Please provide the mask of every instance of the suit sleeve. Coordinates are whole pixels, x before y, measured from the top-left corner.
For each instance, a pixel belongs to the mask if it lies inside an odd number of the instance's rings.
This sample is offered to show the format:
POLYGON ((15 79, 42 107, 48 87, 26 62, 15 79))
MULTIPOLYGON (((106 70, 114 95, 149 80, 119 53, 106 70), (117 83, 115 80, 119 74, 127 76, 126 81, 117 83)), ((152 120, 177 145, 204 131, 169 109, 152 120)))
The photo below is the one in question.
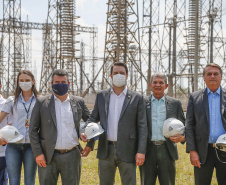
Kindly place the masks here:
MULTIPOLYGON (((94 106, 94 108, 88 120, 88 123, 93 122, 97 123, 98 122, 100 121, 99 117, 98 102, 98 94, 97 94, 94 106)), ((91 148, 93 150, 95 144, 95 140, 93 139, 91 139, 87 144, 87 146, 91 148)))
POLYGON ((90 115, 90 112, 87 107, 83 99, 82 102, 82 119, 86 122, 88 119, 90 115))
MULTIPOLYGON (((177 120, 178 118, 181 122, 182 120, 182 122, 185 126, 185 118, 182 106, 181 102, 179 100, 178 114, 177 120)), ((180 143, 184 144, 186 141, 186 140, 180 143)), ((184 134, 183 133, 183 135, 184 135, 184 134)))
POLYGON ((186 152, 189 153, 191 151, 196 151, 195 136, 194 132, 195 122, 194 110, 193 99, 192 94, 189 99, 188 105, 187 107, 187 111, 185 125, 186 129, 185 127, 185 136, 187 141, 186 148, 186 152))
POLYGON ((40 117, 40 112, 41 102, 37 99, 34 107, 32 112, 30 124, 29 129, 30 142, 32 149, 34 157, 34 158, 42 154, 43 152, 41 146, 39 137, 40 123, 41 122, 40 117))
POLYGON ((137 116, 137 122, 138 138, 138 146, 137 153, 141 153, 145 154, 146 153, 146 149, 148 137, 148 131, 147 126, 146 111, 145 102, 143 98, 144 97, 141 97, 139 102, 137 116))
POLYGON ((182 106, 181 102, 179 101, 178 115, 177 119, 178 118, 181 122, 182 120, 182 122, 185 126, 185 118, 182 106))
POLYGON ((100 120, 99 113, 98 104, 99 94, 97 94, 94 106, 94 108, 91 114, 89 119, 88 120, 89 123, 92 122, 98 123, 100 120))

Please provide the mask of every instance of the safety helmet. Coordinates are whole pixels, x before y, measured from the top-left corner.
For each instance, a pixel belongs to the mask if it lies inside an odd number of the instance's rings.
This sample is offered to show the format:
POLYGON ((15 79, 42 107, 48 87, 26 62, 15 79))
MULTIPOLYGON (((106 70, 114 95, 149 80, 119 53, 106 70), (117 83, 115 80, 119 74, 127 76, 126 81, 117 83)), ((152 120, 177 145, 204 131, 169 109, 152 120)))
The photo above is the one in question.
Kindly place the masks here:
POLYGON ((13 126, 9 125, 6 126, 1 129, 0 130, 0 137, 4 138, 8 143, 14 143, 20 141, 22 138, 23 140, 23 135, 21 135, 17 128, 13 126))
POLYGON ((85 134, 87 137, 87 139, 90 139, 95 137, 103 133, 104 131, 100 124, 94 123, 93 122, 88 124, 87 125, 85 129, 85 134))
POLYGON ((84 121, 80 121, 80 128, 79 129, 80 133, 84 133, 85 128, 86 124, 84 121))
POLYGON ((220 150, 226 152, 226 134, 222 134, 224 135, 220 135, 217 140, 215 144, 215 147, 220 150))
POLYGON ((168 138, 177 134, 183 134, 185 130, 185 127, 183 123, 179 120, 175 118, 167 118, 169 119, 165 120, 163 127, 163 135, 168 138))

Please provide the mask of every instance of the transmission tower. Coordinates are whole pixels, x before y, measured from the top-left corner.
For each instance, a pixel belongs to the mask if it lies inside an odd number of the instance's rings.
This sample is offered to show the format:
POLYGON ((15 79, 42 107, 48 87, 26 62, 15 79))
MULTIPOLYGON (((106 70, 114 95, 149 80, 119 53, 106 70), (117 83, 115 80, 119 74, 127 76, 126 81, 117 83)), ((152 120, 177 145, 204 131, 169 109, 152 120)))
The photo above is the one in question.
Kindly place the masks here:
POLYGON ((25 67, 25 66, 24 43, 21 22, 21 0, 3 0, 3 18, 2 27, 1 50, 1 56, 2 54, 1 61, 1 77, 3 85, 3 89, 1 89, 5 92, 6 96, 8 96, 14 91, 17 77, 19 71, 25 67))
POLYGON ((40 91, 44 93, 51 91, 51 84, 50 86, 52 72, 56 69, 63 69, 67 70, 69 74, 68 79, 70 82, 70 90, 74 95, 78 89, 77 82, 77 76, 76 63, 77 59, 75 55, 76 50, 75 47, 76 43, 75 38, 78 33, 74 31, 74 27, 79 26, 75 24, 76 17, 75 14, 75 0, 49 0, 48 5, 47 28, 45 31, 45 40, 42 67, 40 87, 40 91), (49 25, 53 25, 56 29, 56 30, 51 29, 52 26, 49 27, 49 25), (49 56, 51 58, 49 61, 49 56))
POLYGON ((105 88, 111 85, 110 74, 110 68, 114 62, 120 62, 128 64, 132 63, 133 67, 138 72, 138 76, 137 80, 133 84, 129 84, 130 89, 135 89, 135 88, 139 91, 143 93, 144 89, 143 88, 143 84, 146 79, 143 74, 141 69, 140 48, 139 22, 138 13, 138 1, 132 0, 108 0, 108 6, 107 17, 106 30, 105 47, 104 58, 103 71, 102 88, 105 88), (131 45, 135 45, 136 49, 132 52, 128 51, 131 45))
MULTIPOLYGON (((150 81, 151 73, 153 71, 152 69, 154 65, 152 64, 160 62, 159 58, 160 54, 156 55, 156 50, 159 54, 160 52, 160 37, 159 26, 160 28, 159 22, 160 0, 143 0, 143 7, 142 34, 141 38, 142 58, 142 64, 144 71, 145 69, 144 74, 146 74, 147 78, 147 82, 149 85, 150 81)), ((147 84, 147 95, 150 95, 150 88, 147 84)))

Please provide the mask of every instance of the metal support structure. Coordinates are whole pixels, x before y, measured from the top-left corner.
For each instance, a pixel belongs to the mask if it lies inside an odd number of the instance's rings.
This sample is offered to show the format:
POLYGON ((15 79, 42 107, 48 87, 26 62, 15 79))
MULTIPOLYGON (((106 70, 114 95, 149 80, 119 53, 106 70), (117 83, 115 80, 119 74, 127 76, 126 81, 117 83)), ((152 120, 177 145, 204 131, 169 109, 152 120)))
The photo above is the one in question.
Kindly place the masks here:
POLYGON ((84 80, 84 76, 82 72, 83 71, 85 71, 85 46, 84 42, 81 42, 80 45, 80 94, 81 96, 84 90, 84 84, 85 86, 84 80))
POLYGON ((137 80, 134 84, 130 84, 130 88, 132 89, 136 86, 137 90, 142 93, 144 92, 143 85, 143 81, 146 81, 146 78, 142 72, 141 66, 140 51, 140 46, 139 25, 138 8, 136 9, 138 5, 138 1, 132 0, 108 0, 108 7, 106 29, 105 47, 103 68, 102 89, 107 87, 111 85, 110 74, 110 68, 114 62, 120 62, 128 64, 131 62, 134 68, 138 73, 139 76, 137 80), (129 52, 130 45, 136 45, 136 49, 133 53, 129 52), (137 61, 134 56, 134 55, 138 56, 137 61))
POLYGON ((2 90, 4 91, 6 96, 8 96, 14 92, 17 76, 19 71, 25 67, 25 66, 24 43, 23 38, 21 22, 21 0, 3 0, 3 14, 2 31, 3 29, 1 43, 2 50, 2 54, 1 65, 2 69, 1 73, 3 88, 2 90), (5 29, 9 28, 9 30, 5 29))
POLYGON ((153 71, 154 63, 156 63, 160 62, 158 57, 151 52, 154 51, 160 50, 159 45, 160 47, 160 41, 159 22, 160 2, 160 0, 143 0, 143 16, 142 29, 141 43, 142 49, 142 66, 145 66, 144 70, 148 71, 143 73, 147 74, 147 77, 147 90, 146 94, 150 96, 151 90, 149 84, 151 79, 151 75, 153 71))
MULTIPOLYGON (((66 69, 69 73, 68 79, 71 83, 70 88, 71 94, 75 94, 78 89, 77 82, 77 76, 76 63, 77 59, 75 56, 76 49, 75 48, 76 40, 75 42, 75 37, 77 33, 74 31, 74 27, 76 27, 75 21, 77 17, 75 15, 75 4, 74 0, 49 0, 49 7, 48 12, 47 27, 45 37, 46 35, 45 42, 48 43, 43 45, 51 46, 51 62, 46 58, 50 57, 44 54, 43 61, 43 66, 42 70, 40 86, 40 90, 44 90, 50 92, 51 86, 50 88, 50 83, 52 72, 56 69, 66 69), (53 31, 52 29, 48 29, 50 24, 51 25, 55 25, 56 30, 53 34, 49 34, 48 31, 53 31), (46 72, 49 71, 51 72, 46 72)), ((48 48, 44 48, 44 52, 49 51, 49 46, 48 48)))

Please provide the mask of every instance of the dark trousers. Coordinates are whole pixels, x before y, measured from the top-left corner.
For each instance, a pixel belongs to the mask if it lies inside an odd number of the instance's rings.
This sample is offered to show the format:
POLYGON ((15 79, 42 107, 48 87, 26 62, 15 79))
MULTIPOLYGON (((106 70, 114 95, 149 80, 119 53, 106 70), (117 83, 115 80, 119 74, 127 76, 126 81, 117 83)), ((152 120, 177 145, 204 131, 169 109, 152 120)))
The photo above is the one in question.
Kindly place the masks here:
POLYGON ((121 181, 122 185, 136 185, 136 166, 135 162, 133 163, 127 163, 122 161, 117 157, 115 145, 109 144, 108 148, 108 157, 105 159, 99 159, 98 169, 100 181, 100 185, 114 185, 115 179, 115 175, 117 167, 119 168, 120 178, 121 176, 121 181))
POLYGON ((38 168, 40 185, 56 185, 57 183, 58 177, 61 173, 62 185, 79 185, 80 180, 81 168, 81 159, 80 152, 78 148, 75 149, 67 153, 62 154, 57 152, 54 152, 54 154, 50 163, 44 168, 39 166, 38 168))
MULTIPOLYGON (((206 161, 202 166, 201 164, 201 168, 195 167, 194 168, 195 180, 195 184, 198 185, 210 185, 211 183, 213 172, 214 168, 216 168, 216 175, 218 183, 218 185, 226 185, 226 164, 221 162, 217 159, 216 152, 214 147, 209 146, 208 151, 208 153, 206 161)), ((220 151, 218 151, 219 156, 222 161, 226 162, 226 158, 224 158, 221 156, 222 152, 220 151)))
POLYGON ((175 177, 176 171, 175 166, 175 162, 172 158, 170 154, 166 144, 159 145, 155 145, 151 142, 149 142, 147 147, 147 151, 144 165, 140 167, 141 180, 141 184, 144 185, 155 185, 157 177, 158 177, 160 185, 174 185, 175 183, 175 177))

